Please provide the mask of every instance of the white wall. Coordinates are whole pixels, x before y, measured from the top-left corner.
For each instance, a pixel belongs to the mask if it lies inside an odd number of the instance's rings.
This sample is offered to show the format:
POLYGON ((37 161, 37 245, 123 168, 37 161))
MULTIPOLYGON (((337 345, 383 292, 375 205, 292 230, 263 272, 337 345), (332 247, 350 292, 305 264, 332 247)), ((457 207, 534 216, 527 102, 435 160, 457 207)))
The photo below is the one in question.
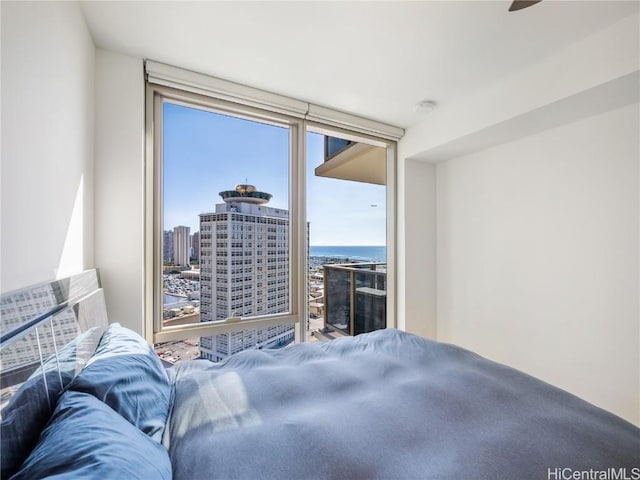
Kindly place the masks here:
POLYGON ((637 11, 609 26, 559 50, 514 74, 469 96, 463 96, 440 105, 420 122, 407 129, 398 146, 398 327, 431 338, 437 337, 436 292, 438 288, 436 277, 436 196, 434 164, 530 136, 593 115, 638 102, 640 91, 637 86, 640 76, 638 32, 639 25, 637 11))
POLYGON ((115 53, 96 49, 96 65, 95 206, 95 262, 100 271, 103 283, 110 322, 118 322, 139 333, 143 331, 144 206, 144 83, 142 60, 115 53))
POLYGON ((400 143, 398 155, 397 209, 398 213, 397 236, 397 249, 398 253, 397 266, 397 306, 398 314, 397 325, 399 329, 433 339, 437 339, 436 299, 436 166, 423 161, 407 159, 400 143))
POLYGON ((1 291, 5 292, 31 284, 75 273, 93 265, 93 192, 94 46, 77 3, 62 2, 1 2, 1 115, 2 119, 1 174, 1 217, 2 243, 0 249, 1 291))
POLYGON ((544 379, 633 422, 640 424, 639 263, 639 104, 634 104, 437 165, 437 339, 455 343, 544 379))

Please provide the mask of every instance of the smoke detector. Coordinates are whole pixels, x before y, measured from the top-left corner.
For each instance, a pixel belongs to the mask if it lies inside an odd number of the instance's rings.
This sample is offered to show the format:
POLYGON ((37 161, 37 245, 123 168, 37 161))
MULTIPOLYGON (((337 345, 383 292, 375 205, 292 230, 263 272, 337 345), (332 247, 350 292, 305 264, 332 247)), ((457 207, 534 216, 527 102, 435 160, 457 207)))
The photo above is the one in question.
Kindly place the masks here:
POLYGON ((415 105, 414 110, 415 112, 423 114, 427 114, 431 112, 436 106, 437 105, 435 101, 431 100, 424 100, 419 102, 415 105))

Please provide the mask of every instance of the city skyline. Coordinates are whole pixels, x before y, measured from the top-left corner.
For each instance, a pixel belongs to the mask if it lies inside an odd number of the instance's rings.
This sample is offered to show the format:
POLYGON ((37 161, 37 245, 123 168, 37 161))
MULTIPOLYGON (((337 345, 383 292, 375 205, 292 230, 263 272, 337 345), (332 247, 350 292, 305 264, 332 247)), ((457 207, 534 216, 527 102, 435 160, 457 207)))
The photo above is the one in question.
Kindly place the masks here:
MULTIPOLYGON (((220 191, 232 189, 238 184, 247 183, 273 195, 268 206, 289 210, 288 197, 288 180, 289 129, 167 103, 164 107, 164 220, 163 231, 186 225, 193 234, 198 230, 199 214, 215 211, 216 205, 222 202, 219 196, 220 191)), ((354 245, 381 246, 386 245, 386 187, 382 186, 314 176, 314 169, 324 161, 324 138, 320 134, 307 133, 307 220, 311 223, 310 246, 354 245)))

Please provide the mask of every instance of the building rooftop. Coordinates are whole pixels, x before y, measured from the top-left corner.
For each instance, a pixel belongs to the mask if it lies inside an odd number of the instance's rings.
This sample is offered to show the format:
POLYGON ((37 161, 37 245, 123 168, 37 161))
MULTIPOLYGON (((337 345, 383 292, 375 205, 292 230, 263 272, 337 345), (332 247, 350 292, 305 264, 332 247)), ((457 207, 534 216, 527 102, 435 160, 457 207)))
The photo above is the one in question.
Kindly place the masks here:
POLYGON ((235 187, 235 190, 229 190, 220 192, 219 194, 226 203, 235 203, 239 202, 259 204, 265 204, 269 202, 272 197, 272 194, 264 192, 257 191, 255 186, 246 184, 240 184, 235 187))

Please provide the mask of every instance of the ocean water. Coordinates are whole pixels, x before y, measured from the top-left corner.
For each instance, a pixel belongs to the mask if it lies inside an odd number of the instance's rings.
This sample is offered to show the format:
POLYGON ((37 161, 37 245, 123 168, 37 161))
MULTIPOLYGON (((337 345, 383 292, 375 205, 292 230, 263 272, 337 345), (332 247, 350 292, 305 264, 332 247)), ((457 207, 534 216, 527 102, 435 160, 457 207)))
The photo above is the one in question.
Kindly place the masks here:
POLYGON ((164 295, 164 305, 182 302, 186 300, 186 297, 168 294, 166 292, 164 295))
POLYGON ((309 256, 342 258, 359 261, 365 261, 386 262, 386 246, 309 246, 309 256))

